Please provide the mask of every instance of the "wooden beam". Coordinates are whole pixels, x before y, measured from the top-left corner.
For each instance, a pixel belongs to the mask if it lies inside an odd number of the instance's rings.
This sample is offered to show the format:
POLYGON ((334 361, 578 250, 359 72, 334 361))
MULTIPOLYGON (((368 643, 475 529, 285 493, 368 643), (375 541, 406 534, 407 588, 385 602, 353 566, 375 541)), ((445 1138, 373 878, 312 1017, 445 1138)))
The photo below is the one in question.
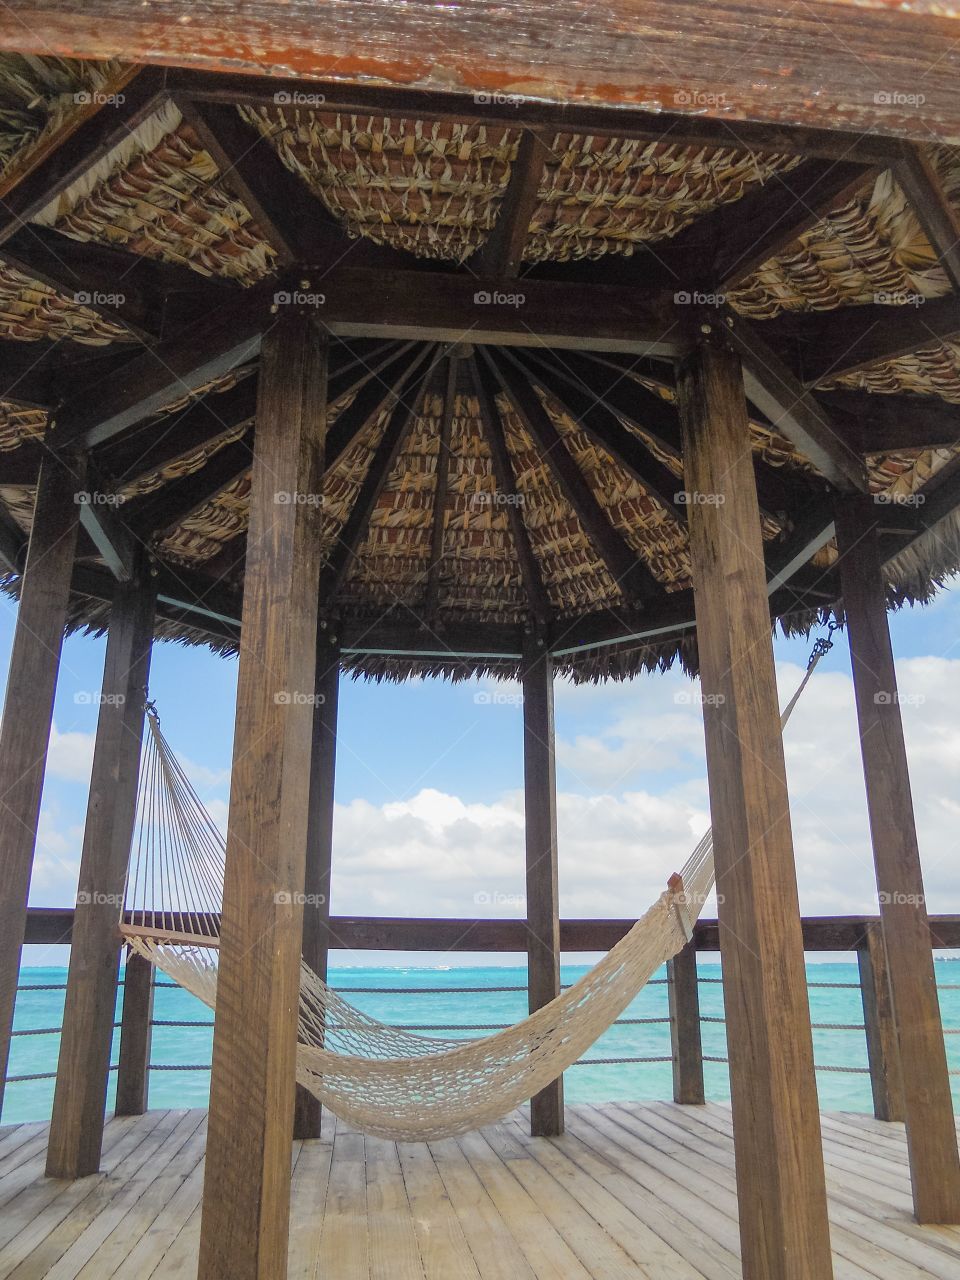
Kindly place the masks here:
POLYGON ((908 199, 954 291, 960 290, 960 217, 947 197, 940 179, 925 146, 905 142, 901 160, 894 166, 893 173, 908 199))
POLYGON ((890 990, 889 974, 882 928, 879 922, 867 926, 863 942, 857 951, 868 1058, 875 1117, 880 1120, 903 1123, 904 1117, 902 1071, 890 990))
POLYGON ((651 571, 615 528, 570 453, 531 384, 517 367, 503 358, 493 359, 483 352, 524 426, 532 437, 542 457, 573 510, 588 539, 626 599, 636 598, 642 601, 654 600, 662 591, 651 571))
POLYGON ((954 295, 926 301, 918 295, 904 295, 901 304, 881 303, 842 307, 835 310, 800 316, 783 316, 763 323, 762 331, 772 346, 796 368, 804 386, 812 387, 918 351, 936 349, 939 344, 960 337, 960 303, 954 295))
POLYGON ((48 1177, 77 1178, 98 1172, 103 1138, 120 953, 119 923, 135 821, 145 702, 153 638, 155 598, 148 574, 119 586, 112 605, 82 851, 46 1168, 48 1177))
MULTIPOLYGON (((219 170, 219 182, 249 210, 261 232, 276 252, 279 264, 286 266, 315 259, 318 238, 314 229, 331 220, 321 204, 313 198, 305 184, 284 166, 272 145, 257 129, 243 121, 235 107, 211 103, 199 104, 180 94, 176 104, 219 170)), ((350 242, 345 232, 340 231, 341 249, 349 248, 350 242)))
POLYGON ((364 380, 352 402, 336 417, 329 429, 325 454, 325 466, 327 470, 335 466, 346 450, 357 441, 359 437, 389 402, 396 387, 410 377, 429 355, 431 349, 427 346, 417 347, 413 344, 405 344, 375 369, 373 376, 364 380))
POLYGON ((145 543, 157 540, 162 534, 179 526, 192 515, 207 505, 220 493, 234 483, 250 469, 255 449, 255 435, 252 426, 243 437, 214 454, 199 470, 172 481, 151 493, 132 499, 122 506, 123 521, 136 539, 145 543))
POLYGON ((874 455, 907 450, 955 446, 960 440, 960 406, 948 403, 934 396, 891 395, 852 391, 819 392, 816 399, 827 408, 837 429, 844 432, 850 447, 865 455, 874 455))
POLYGON ((254 288, 235 300, 218 307, 214 314, 138 355, 106 379, 98 378, 78 388, 55 420, 58 447, 81 441, 87 448, 94 448, 143 420, 160 413, 169 406, 258 356, 262 334, 274 323, 267 310, 266 298, 254 288))
POLYGON ((667 962, 667 978, 671 1038, 674 1102, 686 1105, 703 1105, 705 1101, 702 1046, 696 949, 692 939, 675 957, 667 962))
POLYGON ((324 302, 318 317, 331 334, 348 337, 388 337, 450 343, 468 341, 483 344, 607 349, 673 358, 680 349, 691 309, 674 303, 673 291, 648 295, 631 286, 595 285, 586 294, 581 284, 526 278, 521 281, 420 268, 386 272, 342 266, 323 277, 324 302))
MULTIPOLYGON (((560 378, 561 390, 557 386, 557 378, 550 375, 555 369, 535 358, 532 377, 574 420, 585 434, 641 485, 682 527, 686 525, 686 508, 680 497, 683 481, 651 453, 639 439, 628 431, 602 399, 575 383, 573 378, 560 378)), ((523 368, 523 364, 515 359, 514 363, 523 368)), ((511 353, 505 353, 507 360, 512 358, 511 353)))
POLYGON ((507 186, 501 198, 497 219, 485 242, 470 259, 470 268, 480 274, 508 279, 517 277, 520 268, 532 218, 538 203, 538 193, 546 158, 550 154, 546 136, 535 130, 523 128, 507 186))
POLYGON ((847 203, 875 180, 879 172, 877 168, 844 161, 807 160, 792 170, 776 173, 765 183, 752 189, 743 199, 721 205, 711 217, 717 250, 710 284, 718 293, 729 294, 772 258, 788 249, 800 236, 821 224, 825 215, 847 203))
POLYGON ((624 113, 665 113, 706 137, 705 123, 759 145, 748 123, 759 120, 770 126, 764 151, 777 151, 774 140, 791 126, 858 137, 875 132, 960 141, 960 127, 950 60, 943 57, 957 36, 957 5, 924 0, 894 14, 882 0, 836 0, 786 15, 773 0, 740 0, 718 12, 705 32, 699 10, 685 6, 669 15, 650 0, 612 2, 599 19, 581 0, 565 0, 490 11, 472 0, 454 12, 386 12, 378 22, 366 6, 350 5, 322 15, 310 0, 269 0, 250 12, 219 6, 201 24, 180 21, 195 14, 187 0, 144 14, 133 0, 88 0, 81 11, 63 12, 54 0, 30 0, 0 20, 0 48, 89 57, 114 56, 121 48, 129 60, 160 62, 231 74, 242 84, 247 75, 261 76, 276 90, 277 77, 302 76, 314 92, 324 92, 328 111, 340 104, 326 96, 331 81, 354 102, 367 98, 357 80, 392 91, 416 86, 422 95, 455 91, 465 96, 471 117, 484 114, 475 97, 481 91, 493 99, 491 115, 507 116, 498 96, 517 112, 516 85, 525 97, 554 105, 615 108, 624 113), (923 102, 897 106, 877 91, 877 67, 884 68, 884 85, 911 87, 919 67, 925 68, 923 102))
MULTIPOLYGON (((338 642, 330 627, 321 619, 318 628, 315 688, 317 700, 314 706, 305 872, 302 953, 305 962, 323 981, 327 978, 330 937, 330 889, 332 864, 336 758, 340 670, 338 642)), ((298 1084, 296 1092, 293 1135, 297 1139, 320 1138, 322 1105, 311 1092, 298 1084)))
MULTIPOLYGON (((523 726, 527 952, 529 1013, 534 1013, 557 997, 561 991, 554 702, 552 661, 540 638, 530 632, 525 645, 521 679, 523 695, 523 726)), ((561 1075, 531 1098, 530 1124, 532 1136, 556 1137, 564 1130, 563 1080, 561 1075)))
POLYGON ((690 506, 690 535, 720 921, 744 1280, 830 1280, 832 1265, 803 949, 758 509, 749 452, 748 418, 739 359, 720 345, 698 347, 678 369, 678 387, 687 487, 718 500, 690 506))
POLYGON ((160 68, 143 68, 111 102, 106 94, 103 103, 58 147, 47 154, 42 162, 26 174, 20 182, 3 197, 0 221, 0 245, 4 244, 26 224, 133 132, 161 106, 165 98, 165 73, 160 68))
POLYGON ((423 612, 425 624, 430 627, 435 624, 442 566, 447 504, 451 465, 451 443, 453 419, 455 411, 460 360, 452 353, 448 358, 438 445, 431 545, 424 596, 423 612))
POLYGON ((117 1077, 115 1115, 141 1115, 147 1110, 148 1102, 154 996, 153 965, 138 953, 129 951, 124 968, 120 1042, 117 1077))
POLYGON ((265 340, 260 377, 229 820, 199 1263, 199 1280, 282 1280, 286 1277, 298 1003, 314 710, 306 698, 280 695, 315 691, 322 511, 313 503, 276 504, 275 492, 316 493, 320 491, 326 411, 326 353, 309 318, 290 315, 281 319, 265 340))
POLYGON ((328 556, 322 571, 321 598, 329 602, 335 597, 356 556, 381 493, 409 431, 421 411, 426 384, 434 369, 434 360, 430 362, 425 373, 419 370, 428 353, 428 348, 421 352, 413 371, 388 396, 395 401, 378 447, 372 458, 346 522, 328 556))
POLYGON ((861 456, 847 444, 842 433, 837 431, 826 409, 807 391, 763 339, 756 328, 727 310, 725 317, 727 337, 741 358, 747 399, 769 418, 773 427, 784 436, 837 488, 866 490, 867 485, 866 470, 861 456))
POLYGON ((92 464, 88 463, 87 474, 88 488, 76 496, 80 509, 80 525, 92 541, 97 552, 115 578, 122 582, 130 582, 136 573, 137 541, 119 510, 119 499, 98 475, 92 464))
POLYGON ((838 500, 836 514, 839 563, 851 658, 871 834, 894 1017, 897 1027, 902 1070, 904 1109, 915 1213, 919 1222, 960 1223, 960 1163, 932 952, 894 661, 887 620, 885 585, 877 536, 878 508, 867 498, 838 500))
POLYGON ((10 660, 0 738, 0 1106, 6 1073, 28 895, 35 851, 42 788, 79 522, 79 508, 73 497, 85 483, 83 460, 48 457, 41 468, 10 660))
MULTIPOLYGON (((485 363, 481 365, 474 354, 470 360, 471 373, 478 400, 483 431, 491 456, 492 468, 498 491, 506 495, 517 495, 516 480, 502 420, 496 400, 498 385, 494 374, 485 363)), ((520 568, 521 579, 532 616, 539 625, 545 625, 553 612, 539 564, 533 551, 529 534, 518 502, 506 502, 507 519, 520 568)))

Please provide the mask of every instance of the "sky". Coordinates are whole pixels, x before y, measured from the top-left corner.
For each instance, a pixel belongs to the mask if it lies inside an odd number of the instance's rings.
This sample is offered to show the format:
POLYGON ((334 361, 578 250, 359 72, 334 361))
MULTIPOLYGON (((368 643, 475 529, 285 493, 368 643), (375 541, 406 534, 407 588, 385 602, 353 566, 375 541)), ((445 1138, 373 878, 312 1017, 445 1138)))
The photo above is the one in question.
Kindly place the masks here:
MULTIPOLYGON (((344 678, 341 685, 331 906, 334 914, 445 916, 523 916, 522 710, 516 687, 486 680, 454 685, 438 680, 383 685, 344 678)), ((619 917, 640 915, 684 861, 709 823, 701 714, 696 685, 678 670, 599 687, 556 684, 560 893, 561 914, 568 917, 619 917)), ((821 664, 784 734, 801 906, 805 915, 878 912, 846 639, 840 632, 833 650, 821 664)), ((930 911, 960 910, 960 593, 954 586, 926 607, 909 608, 890 616, 930 911)), ((64 645, 30 900, 33 905, 68 906, 74 902, 105 641, 73 636, 64 645)), ((237 663, 200 649, 156 643, 150 683, 166 735, 216 821, 226 828, 237 663)), ((781 703, 790 697, 806 666, 811 640, 775 640, 781 703)), ((468 963, 472 957, 338 954, 339 963, 468 963)), ((0 601, 0 671, 5 679, 17 607, 0 601)), ((65 949, 30 947, 24 964, 64 963, 65 949)))

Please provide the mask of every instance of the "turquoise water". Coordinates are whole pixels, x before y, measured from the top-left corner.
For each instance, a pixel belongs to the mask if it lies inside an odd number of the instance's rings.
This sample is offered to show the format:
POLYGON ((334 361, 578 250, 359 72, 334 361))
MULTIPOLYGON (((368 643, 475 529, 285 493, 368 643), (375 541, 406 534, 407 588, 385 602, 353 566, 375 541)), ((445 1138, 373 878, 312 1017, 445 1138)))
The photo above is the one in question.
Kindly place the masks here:
MULTIPOLYGON (((331 970, 331 982, 365 1011, 385 1022, 422 1026, 511 1023, 525 1016, 526 992, 495 989, 524 986, 526 968, 488 967, 444 969, 369 967, 331 970), (418 994, 368 993, 358 988, 415 988, 418 994), (452 988, 478 988, 464 995, 452 988)), ((614 1026, 586 1055, 588 1061, 565 1073, 565 1095, 570 1102, 670 1098, 672 1090, 671 1062, 589 1065, 589 1059, 670 1057, 669 1026, 664 1022, 614 1026)), ((862 1020, 857 964, 847 962, 807 966, 813 1023, 860 1024, 862 1020)), ((152 1063, 156 1066, 198 1066, 210 1062, 212 1030, 209 1026, 160 1026, 154 1029, 152 1063)), ((206 1106, 209 1075, 205 1070, 152 1070, 149 1103, 155 1107, 206 1106)), ((818 1071, 821 1108, 869 1111, 872 1105, 868 1075, 818 1071)), ((866 1049, 862 1030, 814 1030, 817 1065, 866 1068, 866 1049)), ((53 1080, 10 1082, 2 1122, 48 1119, 53 1095, 53 1080)), ((62 1020, 63 990, 22 990, 17 997, 15 1031, 57 1028, 62 1020)), ((59 1035, 18 1035, 13 1042, 10 1076, 33 1075, 56 1071, 59 1035)), ((161 986, 156 992, 154 1017, 161 1022, 210 1021, 210 1011, 178 987, 161 986)), ((936 965, 945 1028, 960 1030, 960 962, 941 962, 936 965)), ((667 989, 661 972, 622 1016, 626 1019, 667 1018, 667 989)), ((700 964, 701 1015, 706 1019, 722 1019, 723 1005, 719 963, 700 964)), ((55 987, 66 982, 65 968, 23 968, 20 986, 55 987)), ((730 1097, 726 1064, 705 1063, 706 1095, 718 1101, 730 1097)), ((726 1057, 725 1030, 721 1022, 703 1022, 704 1054, 716 1058, 726 1057)), ((960 1035, 946 1035, 950 1067, 960 1072, 960 1035)), ((565 965, 563 982, 575 981, 586 966, 565 965)), ((960 1075, 953 1077, 955 1100, 960 1104, 960 1075)), ((117 1061, 118 1037, 116 1031, 112 1063, 117 1061)))

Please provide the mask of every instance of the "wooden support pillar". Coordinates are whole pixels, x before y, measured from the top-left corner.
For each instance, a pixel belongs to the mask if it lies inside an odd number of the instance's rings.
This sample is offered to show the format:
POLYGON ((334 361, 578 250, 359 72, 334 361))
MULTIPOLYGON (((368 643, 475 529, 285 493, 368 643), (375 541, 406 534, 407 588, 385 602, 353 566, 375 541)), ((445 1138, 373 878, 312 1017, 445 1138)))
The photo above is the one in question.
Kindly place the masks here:
POLYGON ((690 941, 667 965, 668 992, 673 1069, 673 1091, 674 1101, 681 1104, 702 1105, 705 1101, 697 963, 695 945, 690 941))
POLYGON ((875 1117, 881 1121, 904 1121, 903 1086, 899 1050, 890 989, 886 952, 881 925, 871 923, 866 926, 864 940, 857 950, 867 1048, 875 1117))
POLYGON ((718 341, 703 342, 678 367, 678 384, 708 770, 728 1038, 743 1274, 747 1280, 830 1280, 832 1269, 819 1118, 799 910, 758 506, 740 361, 718 341))
MULTIPOLYGON (((330 901, 339 682, 339 646, 326 628, 318 633, 316 687, 318 699, 314 709, 312 762, 307 839, 302 952, 304 959, 317 975, 326 981, 328 964, 330 901)), ((320 1138, 322 1104, 309 1090, 297 1085, 294 1118, 294 1137, 299 1139, 320 1138)))
POLYGON ((52 456, 45 457, 39 473, 33 523, 23 575, 0 734, 0 1107, 8 1065, 10 1041, 47 752, 77 538, 79 505, 75 496, 85 487, 82 461, 61 462, 52 456))
POLYGON ((138 953, 130 952, 125 965, 115 1111, 116 1115, 140 1115, 147 1111, 154 997, 153 966, 138 953))
POLYGON ((101 1153, 115 1015, 121 941, 118 928, 135 819, 144 716, 155 616, 155 591, 145 569, 130 582, 118 585, 112 604, 82 850, 56 1083, 47 1154, 47 1172, 50 1177, 75 1178, 98 1172, 101 1153))
POLYGON ((916 1217, 923 1223, 960 1223, 960 1168, 953 1111, 892 648, 887 620, 885 587, 876 526, 885 509, 860 495, 837 500, 836 524, 840 574, 851 659, 881 919, 902 1072, 904 1113, 916 1217))
MULTIPOLYGON (((528 1001, 531 1014, 552 1000, 560 993, 560 956, 553 666, 549 653, 531 637, 525 647, 522 672, 528 961, 528 1001)), ((557 1136, 564 1130, 563 1082, 562 1075, 531 1098, 531 1132, 533 1136, 557 1136)))
POLYGON ((199 1280, 282 1280, 286 1277, 300 967, 313 727, 322 512, 320 504, 326 413, 326 347, 309 317, 282 317, 264 339, 260 367, 238 679, 237 710, 229 817, 199 1265, 199 1280))

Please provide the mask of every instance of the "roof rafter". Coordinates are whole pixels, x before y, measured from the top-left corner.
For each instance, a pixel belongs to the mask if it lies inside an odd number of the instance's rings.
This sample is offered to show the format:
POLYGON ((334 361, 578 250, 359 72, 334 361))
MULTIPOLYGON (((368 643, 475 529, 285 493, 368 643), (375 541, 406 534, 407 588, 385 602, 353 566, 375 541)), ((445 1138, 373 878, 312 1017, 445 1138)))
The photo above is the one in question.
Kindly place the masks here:
POLYGON ((337 593, 356 556, 384 486, 405 440, 421 408, 427 382, 433 372, 436 361, 435 355, 425 372, 416 371, 406 377, 401 386, 391 392, 394 402, 383 436, 374 454, 349 515, 321 571, 320 598, 328 604, 337 593))
MULTIPOLYGON (((492 469, 498 490, 505 495, 517 494, 516 479, 496 398, 498 383, 491 369, 474 354, 470 359, 470 369, 479 404, 484 433, 491 456, 492 469)), ((521 582, 532 614, 540 626, 546 625, 553 611, 540 567, 533 550, 531 540, 518 503, 506 502, 507 519, 520 567, 521 582)))
POLYGON ((663 463, 652 454, 637 437, 631 434, 602 400, 569 377, 563 378, 562 371, 531 353, 526 353, 523 361, 506 352, 506 357, 522 368, 529 361, 536 364, 532 375, 539 384, 561 407, 565 409, 589 437, 644 488, 647 493, 685 528, 687 520, 686 508, 676 497, 683 482, 663 463))
POLYGON ((953 295, 925 301, 917 296, 912 305, 864 304, 811 314, 783 316, 763 322, 763 330, 773 348, 797 369, 804 385, 809 387, 920 351, 935 349, 940 343, 960 339, 960 301, 953 295))
POLYGON ((517 153, 506 189, 502 197, 496 222, 487 239, 472 257, 469 266, 479 274, 508 279, 516 277, 520 267, 532 217, 538 202, 538 193, 546 157, 549 153, 543 131, 524 127, 518 145, 517 153))
POLYGON ((531 384, 525 379, 516 366, 502 357, 498 359, 485 350, 480 353, 494 371, 501 386, 536 444, 541 455, 575 514, 589 541, 626 599, 637 599, 642 602, 655 599, 663 590, 645 563, 615 528, 566 446, 531 384))
POLYGON ((121 101, 109 102, 106 96, 103 104, 69 135, 67 146, 62 144, 50 152, 5 195, 0 206, 0 244, 4 244, 29 221, 108 153, 160 107, 167 96, 165 88, 166 73, 162 68, 144 67, 124 87, 121 101))
POLYGON ((949 403, 934 396, 892 395, 853 391, 818 392, 816 399, 830 411, 837 429, 846 433, 850 446, 865 455, 952 446, 960 443, 960 405, 949 403))
POLYGON ((435 621, 438 603, 445 530, 447 498, 449 489, 452 429, 455 408, 460 361, 452 351, 448 357, 443 399, 443 405, 438 444, 434 506, 430 553, 424 595, 424 612, 427 623, 432 626, 435 621))
POLYGON ((138 540, 148 543, 181 524, 197 511, 209 504, 216 496, 243 476, 252 464, 254 433, 252 427, 242 438, 220 450, 200 469, 174 481, 149 494, 131 499, 122 509, 124 522, 138 540))
POLYGON ((849 445, 833 423, 827 410, 800 383, 793 374, 761 337, 757 329, 728 310, 725 314, 727 336, 740 356, 747 399, 767 416, 774 427, 814 464, 824 477, 841 490, 852 489, 865 491, 867 486, 866 473, 862 458, 849 445))
POLYGON ((934 249, 953 289, 960 290, 960 217, 947 198, 943 186, 926 148, 918 144, 904 142, 902 157, 894 167, 894 175, 906 194, 923 230, 934 249))

